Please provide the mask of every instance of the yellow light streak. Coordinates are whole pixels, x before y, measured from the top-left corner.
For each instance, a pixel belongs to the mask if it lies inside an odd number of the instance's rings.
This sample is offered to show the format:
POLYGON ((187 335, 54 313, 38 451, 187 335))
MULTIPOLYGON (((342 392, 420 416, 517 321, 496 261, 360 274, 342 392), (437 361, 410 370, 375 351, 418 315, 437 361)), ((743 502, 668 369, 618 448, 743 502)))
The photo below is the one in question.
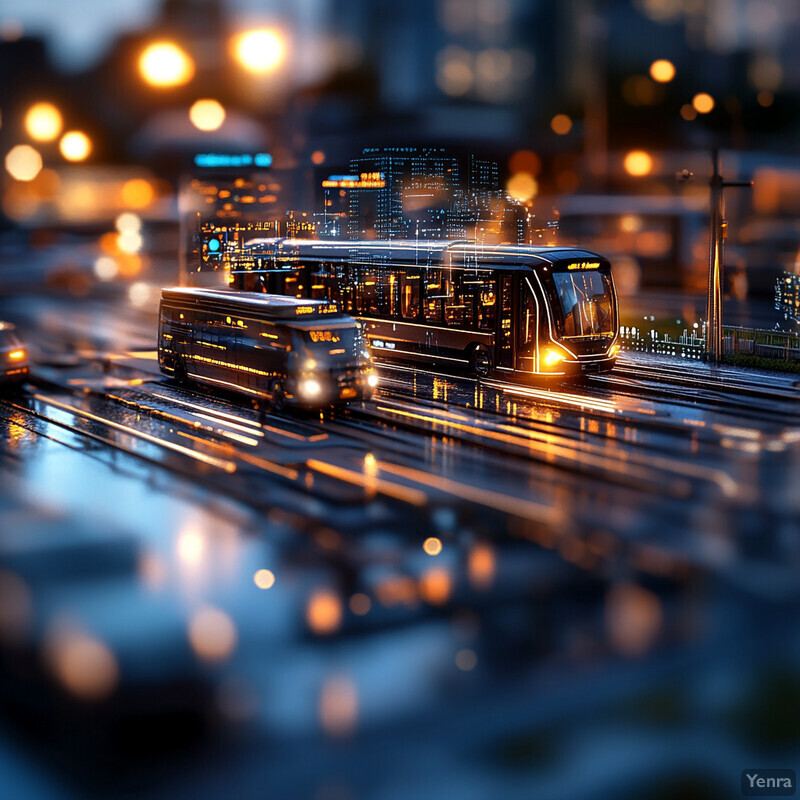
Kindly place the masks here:
POLYGON ((410 480, 468 501, 537 521, 555 524, 560 521, 560 515, 554 508, 472 485, 459 482, 417 469, 377 461, 378 470, 410 480))
POLYGON ((305 462, 307 467, 313 470, 371 491, 376 491, 417 506, 424 506, 427 502, 427 498, 424 492, 387 481, 374 478, 343 467, 314 459, 310 459, 305 462))
POLYGON ((34 394, 34 398, 44 403, 94 421, 165 448, 169 449, 230 473, 236 472, 236 464, 232 461, 213 457, 170 441, 161 439, 134 428, 117 423, 73 406, 39 394, 34 394))

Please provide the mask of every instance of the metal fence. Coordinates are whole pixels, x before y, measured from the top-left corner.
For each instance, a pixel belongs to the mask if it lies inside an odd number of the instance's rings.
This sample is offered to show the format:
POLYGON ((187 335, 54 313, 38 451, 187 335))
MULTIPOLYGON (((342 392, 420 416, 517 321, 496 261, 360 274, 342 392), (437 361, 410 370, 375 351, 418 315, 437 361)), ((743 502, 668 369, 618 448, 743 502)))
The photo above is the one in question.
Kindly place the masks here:
POLYGON ((786 362, 800 362, 800 336, 789 334, 756 329, 726 326, 723 330, 723 351, 725 355, 745 355, 786 362))

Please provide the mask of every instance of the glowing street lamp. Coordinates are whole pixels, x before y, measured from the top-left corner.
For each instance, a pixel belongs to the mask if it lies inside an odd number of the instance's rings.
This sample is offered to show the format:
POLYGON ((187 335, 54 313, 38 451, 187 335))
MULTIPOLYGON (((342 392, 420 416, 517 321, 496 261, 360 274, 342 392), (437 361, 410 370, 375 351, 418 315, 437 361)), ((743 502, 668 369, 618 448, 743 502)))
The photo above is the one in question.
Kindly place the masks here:
POLYGON ((182 85, 188 82, 194 76, 195 68, 194 62, 188 54, 173 42, 159 42, 150 45, 144 50, 139 59, 139 70, 144 80, 152 86, 159 88, 168 88, 182 85))
POLYGON ((44 142, 54 141, 61 132, 63 123, 61 113, 53 104, 46 102, 40 102, 33 105, 26 114, 24 123, 26 131, 31 138, 37 141, 44 142))
POLYGON ((273 29, 265 28, 245 32, 235 37, 232 44, 234 56, 243 68, 250 72, 257 74, 267 74, 276 70, 284 60, 286 53, 286 46, 284 38, 279 32, 273 29))
POLYGON ((66 132, 59 142, 59 148, 62 155, 66 160, 74 162, 84 161, 89 155, 91 151, 92 145, 91 141, 87 135, 78 130, 66 132))

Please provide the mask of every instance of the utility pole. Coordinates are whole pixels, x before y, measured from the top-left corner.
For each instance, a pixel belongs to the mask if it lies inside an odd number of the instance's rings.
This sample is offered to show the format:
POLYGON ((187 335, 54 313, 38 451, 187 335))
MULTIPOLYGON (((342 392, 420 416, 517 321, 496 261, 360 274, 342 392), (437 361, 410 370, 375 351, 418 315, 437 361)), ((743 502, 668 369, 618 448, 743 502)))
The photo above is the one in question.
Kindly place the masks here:
MULTIPOLYGON (((722 332, 724 272, 724 241, 727 237, 728 222, 725 218, 724 189, 732 187, 752 187, 752 181, 725 181, 719 171, 719 152, 715 147, 712 151, 713 174, 710 179, 710 222, 708 283, 706 313, 706 349, 705 360, 711 363, 718 363, 722 360, 723 350, 723 337, 722 332)), ((685 181, 694 177, 690 171, 684 170, 677 175, 679 180, 685 181)))

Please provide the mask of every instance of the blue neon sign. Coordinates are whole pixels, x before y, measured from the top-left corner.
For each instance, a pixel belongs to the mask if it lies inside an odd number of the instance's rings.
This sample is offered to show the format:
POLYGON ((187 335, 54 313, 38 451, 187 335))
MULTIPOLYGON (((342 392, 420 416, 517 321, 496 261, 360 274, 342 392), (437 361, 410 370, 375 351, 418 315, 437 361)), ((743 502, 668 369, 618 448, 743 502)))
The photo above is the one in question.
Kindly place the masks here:
POLYGON ((265 168, 271 166, 273 160, 270 153, 242 154, 199 153, 194 156, 194 162, 195 166, 203 168, 237 168, 249 166, 253 166, 265 168))

